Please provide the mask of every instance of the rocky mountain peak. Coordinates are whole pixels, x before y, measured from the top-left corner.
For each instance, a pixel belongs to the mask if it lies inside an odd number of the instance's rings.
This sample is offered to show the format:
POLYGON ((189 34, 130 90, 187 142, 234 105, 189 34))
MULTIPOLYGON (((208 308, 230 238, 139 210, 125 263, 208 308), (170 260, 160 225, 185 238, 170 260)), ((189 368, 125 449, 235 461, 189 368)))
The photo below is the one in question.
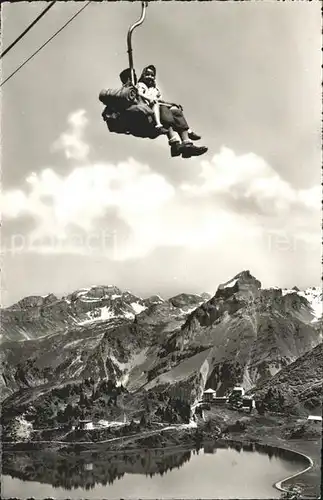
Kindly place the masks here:
POLYGON ((43 298, 43 305, 48 305, 58 301, 60 299, 53 294, 51 293, 47 295, 43 298))
POLYGON ((88 299, 97 299, 99 300, 105 298, 110 298, 116 296, 121 296, 122 292, 119 288, 114 285, 107 285, 103 286, 99 285, 93 285, 88 288, 84 288, 77 290, 71 294, 67 296, 68 300, 74 301, 81 298, 88 299))
POLYGON ((144 298, 144 302, 147 307, 152 306, 150 305, 161 304, 165 302, 165 301, 161 296, 157 295, 153 295, 149 297, 145 299, 144 298))
POLYGON ((241 298, 248 298, 252 296, 258 296, 261 288, 261 282, 251 275, 250 270, 244 270, 225 283, 219 285, 218 289, 215 295, 216 300, 221 298, 225 300, 234 294, 241 292, 240 293, 241 298))
POLYGON ((14 304, 8 307, 2 308, 9 311, 14 310, 19 311, 35 309, 43 307, 48 306, 55 303, 60 300, 53 294, 51 293, 45 296, 35 295, 25 297, 14 304))
POLYGON ((96 286, 96 285, 91 287, 87 294, 89 297, 98 298, 102 298, 106 296, 117 295, 122 294, 121 290, 117 287, 113 285, 103 286, 96 286))
POLYGON ((186 293, 182 293, 170 298, 169 301, 173 306, 178 307, 192 306, 196 305, 196 307, 206 300, 200 295, 186 293))

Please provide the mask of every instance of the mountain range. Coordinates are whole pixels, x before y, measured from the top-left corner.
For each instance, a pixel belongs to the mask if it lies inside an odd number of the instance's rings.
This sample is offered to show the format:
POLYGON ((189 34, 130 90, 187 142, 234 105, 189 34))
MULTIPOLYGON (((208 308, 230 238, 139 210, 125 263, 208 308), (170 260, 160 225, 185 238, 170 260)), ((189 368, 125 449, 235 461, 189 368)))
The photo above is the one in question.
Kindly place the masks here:
POLYGON ((238 384, 262 398, 273 384, 286 392, 292 384, 294 388, 288 401, 289 405, 296 401, 305 412, 317 406, 318 397, 322 394, 322 371, 318 366, 322 359, 322 290, 317 287, 301 290, 297 289, 262 288, 261 283, 248 271, 243 271, 227 282, 219 285, 215 294, 182 294, 166 299, 156 296, 140 298, 128 291, 124 292, 114 285, 85 288, 61 298, 52 295, 27 297, 1 311, 1 397, 6 406, 15 406, 37 400, 57 388, 68 384, 81 382, 91 377, 95 382, 109 380, 122 385, 131 393, 164 392, 188 401, 192 404, 200 398, 205 388, 212 387, 222 396, 238 384))

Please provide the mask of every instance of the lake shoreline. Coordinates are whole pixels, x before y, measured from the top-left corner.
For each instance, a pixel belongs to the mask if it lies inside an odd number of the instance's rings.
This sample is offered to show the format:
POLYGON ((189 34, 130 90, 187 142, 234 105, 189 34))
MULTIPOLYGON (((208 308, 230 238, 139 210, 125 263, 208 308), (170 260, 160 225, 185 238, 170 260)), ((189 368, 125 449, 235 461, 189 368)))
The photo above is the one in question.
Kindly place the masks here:
MULTIPOLYGON (((218 449, 229 448, 234 449, 239 452, 253 451, 254 452, 263 454, 269 453, 269 448, 272 448, 272 452, 269 456, 276 456, 287 459, 283 454, 279 453, 281 449, 264 444, 246 442, 244 443, 236 439, 225 439, 221 438, 215 441, 210 441, 203 443, 202 448, 206 448, 209 446, 207 453, 212 453, 218 449), (264 446, 262 450, 260 446, 264 446)), ((175 452, 179 455, 184 452, 192 451, 192 445, 188 445, 184 446, 168 447, 163 448, 163 454, 169 452, 175 452)), ((120 450, 115 452, 111 451, 108 453, 103 451, 104 457, 108 455, 112 456, 123 455, 126 450, 120 450)), ((142 453, 143 449, 130 449, 127 453, 128 457, 132 454, 136 455, 138 451, 142 453)), ((278 491, 286 491, 282 488, 277 488, 277 483, 286 481, 283 479, 270 485, 278 491)), ((86 457, 87 453, 91 453, 91 451, 85 451, 76 455, 81 459, 82 456, 87 462, 86 457)), ((300 456, 298 452, 288 449, 287 451, 291 454, 292 459, 296 454, 300 456)), ((144 450, 149 454, 157 450, 155 448, 144 450)), ((304 465, 299 467, 304 470, 305 464, 305 460, 308 458, 302 455, 304 465)), ((294 473, 294 475, 302 474, 302 470, 294 473)), ((34 496, 28 496, 29 500, 34 500, 34 496)), ((5 497, 9 500, 13 500, 14 497, 5 497)), ((53 451, 55 454, 55 450, 48 450, 49 454, 53 451)), ((67 455, 61 454, 62 458, 67 455)), ((270 483, 267 482, 267 488, 270 483)), ((91 462, 92 458, 93 457, 89 457, 91 462)), ((45 498, 51 498, 51 496, 45 498)))
POLYGON ((289 439, 284 435, 287 418, 271 416, 270 418, 271 422, 268 422, 269 418, 257 416, 251 420, 251 426, 244 432, 231 433, 229 437, 240 441, 243 445, 253 443, 273 447, 285 451, 290 451, 296 454, 303 456, 308 465, 304 468, 302 472, 287 478, 282 478, 279 482, 284 491, 294 486, 300 486, 302 490, 302 497, 319 498, 320 494, 321 474, 321 450, 322 444, 321 437, 309 438, 305 436, 300 438, 289 439))
MULTIPOLYGON (((127 436, 111 442, 94 442, 90 444, 82 442, 58 444, 53 441, 52 446, 46 445, 50 449, 59 453, 72 453, 76 451, 82 455, 97 451, 103 451, 110 454, 127 453, 134 453, 144 450, 152 450, 189 449, 198 445, 201 449, 205 444, 216 443, 230 444, 237 443, 247 446, 257 445, 270 447, 301 456, 304 460, 303 470, 287 478, 282 478, 272 486, 283 492, 292 486, 299 485, 302 489, 302 496, 309 497, 318 497, 320 488, 320 447, 317 440, 299 439, 290 440, 283 437, 280 431, 281 418, 270 417, 271 422, 270 429, 268 425, 268 417, 266 427, 263 422, 265 418, 249 416, 249 420, 251 424, 247 431, 243 430, 234 432, 228 432, 217 437, 214 436, 214 431, 205 429, 206 425, 200 422, 197 428, 175 429, 152 431, 153 434, 142 436, 135 435, 127 436)), ((3 452, 9 452, 30 451, 44 448, 40 442, 11 443, 3 441, 3 452)), ((226 411, 227 425, 237 420, 242 415, 226 411)), ((218 423, 219 412, 209 416, 209 420, 213 423, 218 423)))

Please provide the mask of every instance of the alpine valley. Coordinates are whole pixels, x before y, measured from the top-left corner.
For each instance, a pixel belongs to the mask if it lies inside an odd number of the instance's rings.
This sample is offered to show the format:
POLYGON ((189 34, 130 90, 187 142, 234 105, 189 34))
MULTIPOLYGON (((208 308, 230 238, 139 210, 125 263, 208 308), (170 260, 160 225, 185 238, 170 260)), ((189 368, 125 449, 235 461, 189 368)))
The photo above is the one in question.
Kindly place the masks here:
MULTIPOLYGON (((143 450, 150 456, 146 466, 139 452, 140 467, 150 475, 168 457, 167 450, 190 449, 204 450, 232 446, 265 447, 267 453, 284 453, 293 448, 293 456, 304 461, 304 454, 313 460, 311 470, 302 475, 303 490, 306 496, 318 495, 320 434, 316 421, 322 410, 323 382, 322 294, 321 288, 298 289, 262 288, 261 283, 248 271, 243 271, 219 286, 214 294, 182 294, 166 299, 156 295, 144 299, 113 285, 84 288, 64 297, 52 295, 27 297, 1 311, 1 362, 2 438, 4 454, 4 476, 9 488, 16 488, 11 478, 18 478, 22 485, 34 484, 37 493, 41 483, 68 486, 65 477, 75 459, 81 467, 81 452, 91 453, 91 466, 103 485, 106 475, 120 476, 138 468, 131 455, 118 455, 143 450), (253 401, 248 411, 231 397, 239 387, 245 392, 244 401, 253 401), (121 469, 110 471, 103 464, 119 462, 121 469), (44 473, 47 469, 55 471, 59 477, 52 481, 44 473), (159 465, 153 467, 152 452, 159 465), (212 402, 205 400, 210 394, 212 402)), ((73 479, 76 488, 95 480, 80 473, 73 479)), ((173 451, 167 463, 176 465, 180 456, 178 451, 173 451)), ((285 492, 296 484, 286 481, 285 492)))
MULTIPOLYGON (((27 297, 1 311, 1 393, 4 407, 24 408, 31 403, 39 405, 55 390, 71 384, 81 384, 90 379, 94 387, 108 381, 125 389, 128 399, 131 394, 167 393, 187 401, 191 406, 200 400, 205 389, 213 387, 221 397, 238 385, 263 397, 272 385, 288 394, 285 403, 287 411, 309 412, 319 406, 323 391, 322 334, 322 290, 316 287, 305 290, 272 288, 263 289, 260 282, 247 271, 243 271, 226 283, 219 285, 215 294, 181 294, 166 300, 157 295, 144 299, 111 285, 86 287, 60 299, 53 295, 27 297), (306 390, 298 390, 297 384, 306 383, 306 390), (286 384, 296 390, 287 391, 286 384)), ((64 401, 60 401, 59 409, 64 408, 64 401)))

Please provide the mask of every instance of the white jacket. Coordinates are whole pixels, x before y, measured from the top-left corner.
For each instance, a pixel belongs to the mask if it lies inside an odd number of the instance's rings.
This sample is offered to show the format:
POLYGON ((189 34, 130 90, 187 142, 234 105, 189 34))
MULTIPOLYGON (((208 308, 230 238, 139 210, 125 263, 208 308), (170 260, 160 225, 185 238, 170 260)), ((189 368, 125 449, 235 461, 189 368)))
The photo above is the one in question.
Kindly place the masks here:
POLYGON ((161 94, 160 90, 156 87, 149 87, 145 84, 142 82, 138 82, 137 85, 138 92, 139 96, 140 96, 149 103, 154 100, 157 100, 161 98, 161 94))

